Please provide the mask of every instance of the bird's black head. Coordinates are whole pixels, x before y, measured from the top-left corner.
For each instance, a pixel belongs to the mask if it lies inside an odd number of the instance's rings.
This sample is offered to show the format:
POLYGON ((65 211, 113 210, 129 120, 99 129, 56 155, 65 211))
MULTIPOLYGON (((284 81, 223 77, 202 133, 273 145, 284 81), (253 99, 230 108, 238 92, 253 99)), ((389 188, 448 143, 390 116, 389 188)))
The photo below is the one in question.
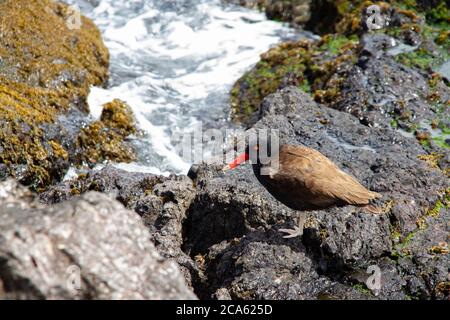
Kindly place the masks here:
POLYGON ((268 136, 261 134, 256 135, 251 135, 247 137, 246 142, 245 152, 238 155, 238 157, 231 163, 224 167, 224 170, 233 169, 249 160, 252 164, 255 168, 255 166, 259 167, 263 165, 266 165, 273 161, 278 157, 279 151, 279 144, 278 137, 273 135, 268 136))

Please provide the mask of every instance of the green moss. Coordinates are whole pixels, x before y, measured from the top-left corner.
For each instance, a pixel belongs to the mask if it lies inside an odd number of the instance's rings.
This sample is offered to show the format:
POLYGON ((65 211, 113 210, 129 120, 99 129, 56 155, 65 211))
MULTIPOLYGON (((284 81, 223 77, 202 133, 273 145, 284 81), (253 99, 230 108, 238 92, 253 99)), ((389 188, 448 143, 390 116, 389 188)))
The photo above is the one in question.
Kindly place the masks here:
POLYGON ((392 119, 390 123, 391 127, 395 129, 399 128, 398 127, 398 121, 396 119, 392 119))
POLYGON ((231 91, 231 101, 234 119, 240 121, 246 121, 258 108, 263 98, 277 90, 284 76, 289 74, 293 80, 297 85, 305 87, 306 78, 304 73, 307 68, 305 64, 308 54, 310 43, 305 41, 301 41, 296 43, 289 42, 272 49, 261 56, 261 61, 249 72, 245 74, 237 82, 231 91))
POLYGON ((356 38, 353 36, 350 38, 340 35, 335 35, 337 36, 327 36, 320 47, 321 51, 326 51, 331 54, 333 55, 337 55, 341 52, 343 48, 352 44, 356 44, 358 42, 358 38, 356 38))
POLYGON ((391 233, 391 236, 394 242, 399 242, 401 238, 401 233, 398 229, 394 229, 391 233))
POLYGON ((370 289, 368 289, 366 285, 362 283, 358 283, 354 285, 353 284, 353 288, 359 291, 364 294, 368 295, 372 295, 372 293, 370 289))
POLYGON ((394 242, 398 242, 393 248, 391 254, 391 258, 395 260, 404 257, 410 256, 410 252, 409 247, 411 242, 414 238, 417 233, 427 228, 426 219, 429 218, 435 218, 439 215, 442 210, 450 208, 450 189, 446 189, 441 199, 436 202, 433 207, 426 210, 422 216, 418 219, 417 224, 417 229, 408 233, 403 239, 400 231, 397 226, 391 225, 391 236, 394 242))
POLYGON ((335 99, 339 95, 340 79, 336 79, 326 87, 327 83, 340 65, 355 58, 354 51, 357 45, 357 40, 353 37, 349 38, 336 35, 328 35, 316 42, 301 40, 303 41, 284 43, 270 50, 261 56, 261 60, 253 69, 242 76, 236 83, 231 91, 232 116, 235 121, 246 122, 258 110, 263 98, 279 89, 281 85, 294 85, 307 92, 311 92, 319 101, 335 99))
POLYGON ((439 146, 443 148, 447 148, 446 149, 450 148, 450 146, 446 141, 446 139, 442 136, 437 136, 439 137, 434 137, 432 138, 435 143, 439 146))
MULTIPOLYGON (((412 31, 418 33, 423 40, 422 43, 434 42, 439 46, 432 52, 428 51, 428 46, 423 45, 415 51, 401 54, 396 57, 397 61, 408 66, 428 71, 450 58, 449 30, 450 26, 444 18, 448 14, 441 5, 434 8, 419 7, 415 0, 393 0, 388 2, 374 1, 323 0, 313 4, 313 9, 319 12, 327 7, 327 12, 336 12, 336 17, 326 23, 335 25, 325 28, 333 30, 337 34, 326 34, 317 42, 301 42, 283 44, 270 50, 261 56, 261 60, 254 68, 239 79, 231 91, 232 118, 240 122, 248 122, 258 109, 263 98, 285 85, 293 85, 313 95, 316 101, 324 103, 335 102, 339 99, 342 80, 334 76, 338 67, 350 59, 353 63, 356 55, 352 51, 358 41, 358 36, 363 33, 361 15, 369 6, 375 4, 379 6, 383 14, 402 16, 402 26, 392 24, 383 29, 375 32, 386 33, 397 38, 402 38, 412 31), (427 16, 429 25, 424 23, 427 16)), ((316 17, 316 23, 322 24, 321 17, 316 17)))
POLYGON ((434 217, 438 216, 443 209, 447 209, 449 208, 450 200, 450 191, 449 194, 448 192, 443 200, 438 200, 433 208, 429 209, 426 214, 428 216, 434 217))
POLYGON ((299 86, 300 89, 305 92, 310 93, 311 93, 311 86, 309 82, 307 81, 309 80, 304 79, 302 83, 299 86))
POLYGON ((420 49, 411 52, 405 53, 400 54, 396 56, 396 60, 401 63, 407 66, 412 67, 416 67, 422 69, 431 69, 431 68, 435 62, 435 57, 431 53, 421 47, 420 49))
POLYGON ((439 216, 442 210, 450 208, 450 188, 446 190, 444 195, 442 199, 437 201, 433 207, 426 210, 424 215, 420 217, 417 221, 418 228, 422 230, 427 228, 427 219, 430 218, 435 218, 439 216))
MULTIPOLYGON (((417 230, 407 234, 398 244, 394 246, 394 248, 391 253, 391 257, 395 260, 400 259, 398 258, 409 256, 410 252, 408 248, 407 248, 409 244, 414 237, 417 231, 417 230)), ((399 233, 399 239, 401 239, 401 235, 399 233)))
POLYGON ((426 18, 428 23, 442 24, 446 24, 450 23, 450 12, 445 1, 443 0, 436 6, 430 9, 430 10, 426 12, 426 18))

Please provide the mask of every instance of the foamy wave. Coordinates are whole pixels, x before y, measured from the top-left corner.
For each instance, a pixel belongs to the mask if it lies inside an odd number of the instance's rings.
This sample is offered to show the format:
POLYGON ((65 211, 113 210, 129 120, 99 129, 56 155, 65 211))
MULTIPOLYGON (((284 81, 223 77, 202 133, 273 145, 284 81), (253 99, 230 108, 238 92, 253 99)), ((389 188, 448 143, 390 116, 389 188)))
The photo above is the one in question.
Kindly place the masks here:
MULTIPOLYGON (((139 158, 137 164, 119 166, 145 171, 147 167, 153 173, 186 173, 191 165, 181 158, 172 144, 172 136, 194 127, 202 121, 212 127, 217 119, 223 121, 216 126, 227 124, 223 120, 228 116, 228 92, 233 83, 250 67, 258 61, 260 54, 284 37, 293 37, 293 31, 280 23, 267 20, 263 14, 238 7, 224 7, 219 0, 150 1, 124 1, 102 0, 98 6, 86 13, 100 28, 111 55, 111 76, 109 89, 93 88, 89 97, 89 103, 93 117, 98 118, 101 113, 101 105, 115 98, 123 99, 133 108, 139 128, 145 133, 134 140, 139 150, 139 158)), ((82 8, 88 6, 84 1, 79 2, 82 8)))

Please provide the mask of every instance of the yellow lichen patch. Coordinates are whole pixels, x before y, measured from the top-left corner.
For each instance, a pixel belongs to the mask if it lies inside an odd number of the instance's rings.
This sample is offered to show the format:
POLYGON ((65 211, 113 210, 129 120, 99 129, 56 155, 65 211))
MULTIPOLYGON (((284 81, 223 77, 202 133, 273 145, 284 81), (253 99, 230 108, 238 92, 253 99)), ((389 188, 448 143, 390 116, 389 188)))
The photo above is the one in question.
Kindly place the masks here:
POLYGON ((68 25, 69 17, 66 5, 47 0, 34 1, 16 0, 5 0, 0 3, 0 24, 2 28, 2 37, 0 37, 0 52, 4 58, 3 62, 4 66, 14 66, 14 70, 10 70, 5 74, 12 80, 28 83, 44 87, 55 87, 54 81, 65 74, 72 73, 72 76, 85 85, 101 85, 107 78, 108 51, 102 43, 99 31, 89 19, 81 17, 81 28, 70 29, 68 25))
POLYGON ((448 244, 446 242, 442 242, 437 245, 430 248, 430 253, 435 254, 448 254, 449 252, 448 244))
POLYGON ((445 43, 449 41, 450 37, 450 30, 442 30, 436 38, 435 41, 437 44, 442 45, 445 43))
POLYGON ((441 292, 447 295, 450 293, 450 281, 440 282, 436 287, 436 290, 441 292))
POLYGON ((78 142, 82 150, 81 159, 82 162, 94 164, 94 163, 101 162, 108 160, 122 162, 129 162, 135 159, 134 152, 132 148, 123 141, 129 135, 135 132, 134 122, 130 107, 120 100, 115 100, 112 102, 104 105, 100 120, 92 123, 87 127, 82 129, 78 138, 78 142))
POLYGON ((104 105, 101 116, 101 121, 109 127, 118 129, 127 134, 131 134, 135 133, 136 129, 135 130, 134 120, 131 109, 126 103, 120 100, 116 99, 111 102, 104 105))
POLYGON ((325 228, 321 228, 319 233, 320 235, 321 240, 324 241, 329 237, 328 230, 325 228))
POLYGON ((58 143, 54 141, 50 140, 49 143, 51 146, 55 155, 58 157, 62 158, 65 160, 69 159, 68 158, 68 154, 66 150, 58 143))
POLYGON ((60 178, 62 174, 61 159, 68 162, 69 156, 68 151, 63 148, 59 140, 46 141, 42 128, 55 122, 57 117, 72 107, 87 111, 86 99, 91 85, 103 85, 108 78, 108 52, 101 39, 99 31, 91 21, 81 17, 81 28, 71 30, 68 25, 69 12, 66 5, 48 0, 33 1, 19 0, 0 0, 0 55, 1 59, 0 72, 0 162, 7 165, 9 174, 18 178, 23 182, 39 189, 60 178))
POLYGON ((419 159, 426 162, 430 167, 439 169, 438 161, 443 157, 443 155, 436 153, 430 153, 432 154, 423 155, 419 155, 418 158, 419 159))
POLYGON ((448 188, 447 190, 446 188, 443 198, 437 201, 432 208, 429 208, 425 210, 425 214, 418 219, 416 223, 419 229, 424 230, 422 229, 426 229, 427 225, 426 222, 427 218, 434 218, 438 217, 443 209, 448 209, 450 206, 450 188, 448 188))
POLYGON ((411 10, 399 9, 396 11, 400 14, 405 16, 409 18, 414 22, 418 22, 420 19, 420 18, 417 14, 417 13, 411 10))
POLYGON ((198 266, 201 270, 205 270, 206 268, 206 263, 205 256, 200 254, 199 254, 195 256, 194 259, 198 266))
POLYGON ((394 206, 395 203, 394 200, 390 200, 386 201, 382 206, 381 211, 383 214, 389 213, 394 206))

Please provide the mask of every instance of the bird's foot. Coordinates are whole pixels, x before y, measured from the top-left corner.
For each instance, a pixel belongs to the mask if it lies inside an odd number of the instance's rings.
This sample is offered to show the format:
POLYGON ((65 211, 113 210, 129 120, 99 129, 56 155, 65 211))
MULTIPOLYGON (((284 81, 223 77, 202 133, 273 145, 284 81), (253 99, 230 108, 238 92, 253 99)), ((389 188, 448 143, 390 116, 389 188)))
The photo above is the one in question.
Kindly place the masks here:
POLYGON ((294 227, 294 229, 279 229, 279 231, 283 233, 287 233, 289 235, 284 236, 285 239, 299 237, 303 235, 303 231, 305 222, 306 221, 306 217, 305 213, 301 212, 300 212, 297 219, 297 226, 294 227))
POLYGON ((301 228, 297 226, 298 227, 294 227, 294 229, 279 229, 279 232, 285 233, 289 234, 285 236, 282 237, 286 239, 291 238, 299 237, 303 235, 303 228, 301 228))

